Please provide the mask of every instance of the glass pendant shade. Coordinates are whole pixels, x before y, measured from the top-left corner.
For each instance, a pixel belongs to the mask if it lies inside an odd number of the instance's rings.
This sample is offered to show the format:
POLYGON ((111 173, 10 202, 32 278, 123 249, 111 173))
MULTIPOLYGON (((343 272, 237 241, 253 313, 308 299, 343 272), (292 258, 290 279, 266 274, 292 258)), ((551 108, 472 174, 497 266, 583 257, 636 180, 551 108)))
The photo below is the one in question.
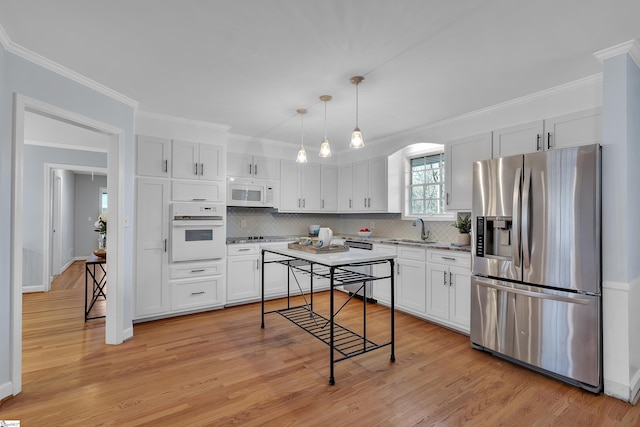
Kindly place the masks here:
POLYGON ((352 148, 356 149, 364 147, 364 139, 362 134, 359 128, 357 127, 356 127, 353 132, 351 138, 349 147, 352 148))
POLYGON ((329 142, 325 137, 320 145, 320 149, 319 156, 324 158, 329 157, 331 157, 331 151, 330 147, 329 142))
POLYGON ((296 160, 296 162, 301 163, 307 163, 307 157, 306 152, 303 146, 302 146, 298 152, 296 160))

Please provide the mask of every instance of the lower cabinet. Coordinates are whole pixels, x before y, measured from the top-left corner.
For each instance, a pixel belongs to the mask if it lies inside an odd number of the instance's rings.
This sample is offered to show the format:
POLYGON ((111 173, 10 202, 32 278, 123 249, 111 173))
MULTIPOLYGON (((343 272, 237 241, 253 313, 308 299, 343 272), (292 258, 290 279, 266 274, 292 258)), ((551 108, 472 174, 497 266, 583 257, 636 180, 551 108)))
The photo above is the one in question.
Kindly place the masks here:
POLYGON ((225 264, 224 260, 214 260, 216 261, 173 264, 170 268, 170 288, 171 302, 170 307, 172 312, 177 312, 205 308, 219 308, 223 306, 225 299, 224 295, 225 269, 225 264))
MULTIPOLYGON (((386 279, 381 279, 373 282, 373 298, 379 303, 388 306, 391 304, 391 278, 386 279)), ((384 263, 382 264, 376 264, 372 266, 372 275, 375 277, 389 276, 390 273, 389 268, 389 263, 384 263)), ((395 255, 398 253, 395 245, 374 244, 373 249, 374 252, 390 255, 395 255)), ((394 275, 397 270, 397 261, 394 264, 394 275)))
POLYGON ((470 321, 470 255, 462 252, 428 250, 427 275, 427 302, 426 313, 428 318, 465 333, 469 333, 470 321))
MULTIPOLYGON (((287 267, 284 265, 276 263, 269 263, 264 265, 264 293, 265 299, 270 299, 287 296, 287 267)), ((260 246, 261 249, 278 248, 287 248, 287 242, 276 242, 274 243, 262 243, 260 246)), ((264 258, 268 261, 280 257, 276 254, 266 253, 264 258)), ((258 284, 260 285, 261 278, 258 278, 258 284)), ((258 256, 261 258, 261 254, 258 256)))
POLYGON ((409 247, 399 246, 396 267, 396 288, 397 292, 396 305, 397 310, 398 309, 424 318, 426 311, 426 249, 419 247, 409 247))
POLYGON ((227 284, 226 301, 228 305, 256 301, 260 299, 260 245, 257 243, 243 244, 229 245, 227 249, 227 284))

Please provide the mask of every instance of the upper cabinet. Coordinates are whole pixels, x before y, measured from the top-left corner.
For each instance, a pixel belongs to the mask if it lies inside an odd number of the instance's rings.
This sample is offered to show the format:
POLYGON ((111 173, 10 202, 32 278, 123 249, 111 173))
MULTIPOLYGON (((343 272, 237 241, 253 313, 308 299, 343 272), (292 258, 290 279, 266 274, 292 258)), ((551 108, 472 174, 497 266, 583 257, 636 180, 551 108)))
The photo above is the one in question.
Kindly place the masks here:
POLYGON ((336 212, 338 209, 338 167, 334 165, 321 165, 321 183, 320 187, 321 203, 321 211, 336 212))
POLYGON ((136 147, 136 170, 137 174, 142 176, 163 177, 170 177, 170 172, 171 140, 167 139, 138 135, 136 147))
POLYGON ((492 133, 486 133, 450 142, 445 145, 445 177, 446 199, 446 209, 452 211, 470 211, 472 202, 472 185, 473 163, 480 160, 490 159, 492 156, 492 133))
POLYGON ((601 119, 600 108, 595 108, 553 118, 505 128, 494 131, 493 142, 493 157, 500 157, 518 154, 523 154, 554 149, 597 143, 601 141, 601 119))
POLYGON ((338 193, 338 210, 341 212, 348 212, 353 211, 353 164, 349 163, 338 166, 338 180, 339 184, 338 193))
POLYGON ((204 180, 224 180, 223 172, 224 168, 222 163, 223 159, 223 147, 215 145, 174 140, 172 148, 172 157, 173 161, 172 174, 173 178, 204 180))
POLYGON ((352 211, 381 212, 386 212, 388 203, 387 198, 387 190, 388 186, 387 177, 387 157, 383 157, 373 159, 360 161, 353 164, 352 185, 353 192, 352 211))
POLYGON ((312 163, 299 164, 294 161, 285 160, 281 160, 281 173, 280 194, 281 196, 279 210, 291 212, 304 211, 313 211, 317 212, 321 210, 321 165, 312 163))
POLYGON ((280 159, 237 153, 228 152, 227 155, 227 175, 233 177, 241 177, 261 179, 276 180, 280 180, 280 159))

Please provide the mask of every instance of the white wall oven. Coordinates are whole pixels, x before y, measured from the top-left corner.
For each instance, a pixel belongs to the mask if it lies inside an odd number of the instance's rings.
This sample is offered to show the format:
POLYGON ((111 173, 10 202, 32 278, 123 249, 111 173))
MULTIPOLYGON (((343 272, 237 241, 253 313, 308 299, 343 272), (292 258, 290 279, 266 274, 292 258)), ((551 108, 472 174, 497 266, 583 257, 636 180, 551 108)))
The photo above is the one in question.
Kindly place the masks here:
POLYGON ((226 230, 225 226, 226 214, 226 208, 225 204, 209 203, 173 203, 170 208, 171 228, 172 228, 170 257, 172 262, 194 261, 218 259, 223 258, 226 253, 226 230))

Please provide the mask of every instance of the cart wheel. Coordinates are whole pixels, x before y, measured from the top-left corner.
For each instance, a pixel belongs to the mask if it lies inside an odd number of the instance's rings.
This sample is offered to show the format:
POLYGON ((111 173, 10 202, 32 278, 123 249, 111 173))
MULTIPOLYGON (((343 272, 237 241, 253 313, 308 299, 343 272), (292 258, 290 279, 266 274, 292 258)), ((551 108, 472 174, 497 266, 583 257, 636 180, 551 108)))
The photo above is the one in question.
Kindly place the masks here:
POLYGON ((390 358, 390 360, 391 362, 395 362, 395 355, 392 354, 390 358))

